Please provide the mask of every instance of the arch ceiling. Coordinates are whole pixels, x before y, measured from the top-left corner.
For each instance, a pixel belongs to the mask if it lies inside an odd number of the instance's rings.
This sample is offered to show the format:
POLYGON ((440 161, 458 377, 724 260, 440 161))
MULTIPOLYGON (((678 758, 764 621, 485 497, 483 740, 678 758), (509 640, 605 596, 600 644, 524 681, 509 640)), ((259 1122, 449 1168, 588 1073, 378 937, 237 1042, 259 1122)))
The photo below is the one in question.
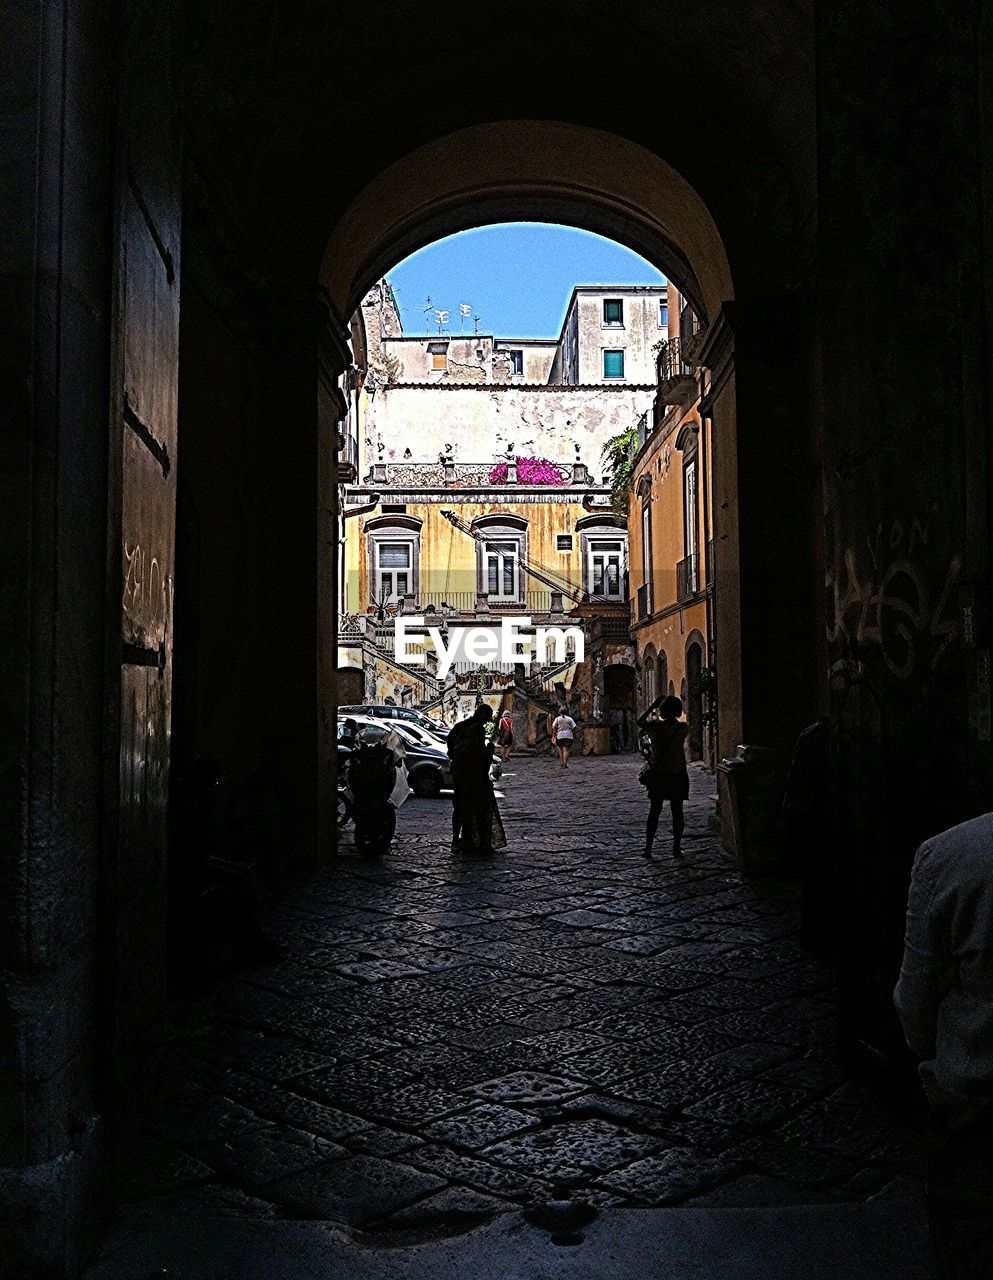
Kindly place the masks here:
POLYGON ((714 316, 721 303, 734 297, 730 268, 717 227, 699 195, 670 165, 638 144, 597 129, 551 121, 514 120, 465 128, 419 148, 389 166, 366 186, 335 226, 322 263, 321 280, 339 317, 351 316, 369 286, 411 252, 453 232, 496 222, 530 220, 567 223, 603 234, 639 252, 671 278, 704 316, 714 316))

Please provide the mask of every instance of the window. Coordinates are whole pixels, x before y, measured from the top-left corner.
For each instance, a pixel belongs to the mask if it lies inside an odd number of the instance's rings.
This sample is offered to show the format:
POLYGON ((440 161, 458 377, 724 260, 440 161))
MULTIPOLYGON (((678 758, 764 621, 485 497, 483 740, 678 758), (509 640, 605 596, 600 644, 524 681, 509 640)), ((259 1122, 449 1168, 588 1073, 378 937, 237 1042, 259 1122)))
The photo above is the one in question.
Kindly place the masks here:
POLYGON ((624 378, 624 350, 604 350, 603 355, 603 375, 605 379, 624 378))
POLYGON ((413 592, 413 572, 414 546, 413 541, 376 541, 375 546, 375 596, 377 601, 384 599, 390 603, 396 603, 402 597, 413 592))
POLYGON ((556 547, 558 551, 565 552, 571 552, 573 548, 573 535, 569 534, 560 534, 556 536, 556 547))
POLYGON ((653 611, 654 606, 652 584, 653 586, 653 559, 651 531, 651 510, 649 501, 644 501, 642 508, 642 558, 644 581, 644 588, 646 609, 649 614, 653 611))
POLYGON ((382 504, 380 509, 383 514, 405 514, 407 510, 406 504, 382 504))
POLYGON ((612 600, 623 600, 623 573, 624 543, 621 539, 611 540, 595 540, 591 539, 588 544, 588 589, 592 596, 612 600))
POLYGON ((623 301, 620 299, 608 299, 603 301, 603 325, 615 327, 623 326, 623 301))
POLYGON ((667 302, 662 301, 659 305, 659 319, 658 323, 661 328, 668 328, 669 318, 669 310, 667 302))
POLYGON ((524 371, 523 350, 509 350, 510 372, 513 375, 522 375, 524 371))
POLYGON ((686 567, 686 586, 688 591, 693 592, 698 588, 696 568, 697 564, 697 469, 696 459, 686 464, 684 470, 684 527, 686 567))
POLYGON ((517 601, 519 597, 519 543, 515 541, 487 541, 484 545, 484 584, 490 600, 497 601, 517 601))
POLYGON ((431 344, 428 349, 431 359, 431 370, 434 372, 443 372, 447 370, 447 357, 448 349, 447 344, 431 344))

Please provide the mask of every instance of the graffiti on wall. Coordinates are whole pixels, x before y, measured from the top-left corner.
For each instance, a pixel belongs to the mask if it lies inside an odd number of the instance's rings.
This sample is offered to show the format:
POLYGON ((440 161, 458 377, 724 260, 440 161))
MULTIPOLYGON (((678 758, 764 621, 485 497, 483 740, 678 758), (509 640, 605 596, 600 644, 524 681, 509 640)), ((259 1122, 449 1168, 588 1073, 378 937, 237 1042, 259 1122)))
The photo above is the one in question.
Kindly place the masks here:
POLYGON ((928 584, 935 579, 932 570, 922 562, 921 551, 927 547, 930 523, 913 517, 908 523, 895 518, 889 525, 880 522, 863 547, 846 546, 827 569, 827 640, 845 653, 840 665, 856 664, 867 650, 874 650, 893 676, 903 681, 921 673, 923 663, 932 672, 961 631, 953 597, 961 574, 961 556, 955 554, 948 562, 936 592, 928 584))

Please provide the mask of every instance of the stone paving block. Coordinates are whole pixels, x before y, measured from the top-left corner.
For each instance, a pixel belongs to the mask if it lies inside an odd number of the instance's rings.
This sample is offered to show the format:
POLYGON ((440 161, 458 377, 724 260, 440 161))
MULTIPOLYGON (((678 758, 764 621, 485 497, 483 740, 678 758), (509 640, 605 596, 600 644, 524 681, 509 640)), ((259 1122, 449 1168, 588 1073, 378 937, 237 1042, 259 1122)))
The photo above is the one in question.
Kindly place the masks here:
POLYGON ((651 1068, 652 1062, 646 1063, 646 1051, 642 1045, 619 1041, 573 1055, 568 1060, 567 1069, 572 1077, 600 1085, 619 1081, 644 1072, 647 1066, 651 1068))
POLYGON ((333 1143, 293 1129, 271 1125, 264 1129, 235 1135, 195 1148, 198 1157, 215 1169, 256 1189, 276 1179, 316 1165, 347 1158, 349 1153, 346 1149, 333 1143))
POLYGON ((745 1128, 761 1128, 780 1118, 804 1100, 805 1095, 803 1090, 756 1080, 749 1080, 712 1094, 685 1108, 685 1114, 745 1128))
POLYGON ((470 1150, 476 1150, 540 1123, 536 1116, 515 1109, 494 1104, 484 1104, 445 1118, 433 1121, 424 1126, 423 1134, 434 1140, 470 1150))
POLYGON ((520 1203, 532 1203, 550 1198, 552 1186, 531 1173, 501 1166, 475 1156, 468 1156, 442 1144, 422 1144, 405 1157, 414 1165, 451 1182, 463 1184, 491 1193, 511 1198, 520 1203))
POLYGON ((670 937, 662 935, 640 934, 633 934, 616 938, 604 944, 607 948, 640 955, 653 956, 670 948, 674 945, 674 940, 670 937))
POLYGON ((335 967, 338 973, 361 982, 378 982, 386 980, 414 976, 422 971, 410 964, 390 960, 376 959, 342 964, 335 967))
POLYGON ((365 1127, 348 1136, 346 1144, 351 1152, 368 1155, 388 1157, 404 1154, 423 1144, 423 1139, 415 1134, 394 1129, 378 1124, 366 1123, 365 1127))
POLYGON ((561 1102, 584 1091, 585 1087, 582 1082, 536 1071, 518 1071, 477 1084, 467 1091, 489 1101, 501 1104, 525 1103, 538 1104, 548 1104, 561 1102))
POLYGON ((364 1094, 356 1105, 362 1111, 379 1119, 384 1119, 393 1123, 411 1127, 453 1114, 465 1108, 465 1094, 419 1082, 396 1091, 387 1091, 381 1094, 364 1094))
POLYGON ((615 1168, 639 1159, 665 1146, 661 1139, 653 1135, 635 1132, 603 1120, 588 1119, 561 1122, 535 1132, 528 1132, 486 1148, 482 1154, 487 1160, 525 1172, 530 1172, 549 1182, 573 1185, 585 1183, 588 1175, 615 1168))
MULTIPOLYGON (((612 1091, 629 1100, 648 1104, 664 1110, 677 1110, 689 1106, 693 1101, 737 1082, 741 1076, 730 1066, 716 1066, 706 1061, 689 1065, 676 1063, 658 1072, 648 1072, 614 1085, 612 1091)), ((701 1116, 718 1122, 719 1116, 701 1116)))
POLYGON ((730 1157, 703 1157, 682 1149, 672 1149, 636 1162, 623 1169, 601 1176, 595 1185, 623 1193, 636 1205, 661 1205, 681 1202, 703 1193, 706 1189, 734 1179, 741 1171, 741 1163, 730 1157))
POLYGON ((293 1081, 293 1088, 296 1092, 335 1104, 341 1102, 350 1103, 370 1095, 379 1095, 400 1090, 416 1082, 416 1075, 394 1066, 388 1066, 375 1060, 341 1064, 295 1077, 293 1081))
POLYGON ((354 1156, 348 1159, 306 1170, 275 1181, 263 1189, 264 1195, 293 1210, 297 1216, 361 1226, 384 1216, 445 1187, 445 1180, 434 1175, 401 1163, 363 1156, 354 1156))
POLYGON ((466 1187, 457 1186, 435 1194, 388 1215, 375 1224, 375 1228, 389 1231, 445 1229, 446 1235, 461 1225, 468 1227, 488 1220, 496 1215, 516 1208, 513 1202, 466 1187))
POLYGON ((370 1127, 370 1122, 293 1092, 289 1086, 284 1087, 245 1076, 238 1076, 233 1085, 233 1097, 249 1106, 260 1117, 285 1123, 296 1129, 337 1142, 370 1127))

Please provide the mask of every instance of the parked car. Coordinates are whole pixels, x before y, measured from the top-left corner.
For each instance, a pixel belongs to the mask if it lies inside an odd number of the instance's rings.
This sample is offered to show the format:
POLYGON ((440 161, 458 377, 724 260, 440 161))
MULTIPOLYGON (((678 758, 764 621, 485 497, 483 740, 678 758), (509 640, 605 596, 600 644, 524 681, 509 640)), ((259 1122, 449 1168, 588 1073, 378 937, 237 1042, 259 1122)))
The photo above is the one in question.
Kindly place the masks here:
POLYGON ((407 723, 412 723, 443 738, 448 734, 448 727, 418 711, 412 709, 386 705, 365 704, 339 707, 338 714, 351 716, 362 715, 401 721, 407 723))
POLYGON ((437 796, 443 788, 452 788, 450 761, 442 744, 430 745, 417 736, 417 726, 408 725, 402 720, 378 718, 342 709, 343 714, 338 723, 338 736, 342 736, 343 720, 348 718, 367 731, 365 737, 371 731, 381 731, 384 735, 391 730, 397 733, 404 745, 408 782, 415 795, 422 797, 437 796))

